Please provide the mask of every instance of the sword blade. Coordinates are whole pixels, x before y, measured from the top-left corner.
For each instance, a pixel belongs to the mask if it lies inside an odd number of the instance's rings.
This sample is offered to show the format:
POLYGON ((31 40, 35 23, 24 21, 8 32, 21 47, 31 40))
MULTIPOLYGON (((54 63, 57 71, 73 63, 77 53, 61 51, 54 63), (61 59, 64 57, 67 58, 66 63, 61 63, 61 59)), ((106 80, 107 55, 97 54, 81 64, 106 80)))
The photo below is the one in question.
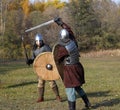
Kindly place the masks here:
POLYGON ((36 26, 29 29, 25 30, 25 32, 28 32, 39 28, 52 23, 55 21, 53 20, 51 20, 49 21, 36 26))

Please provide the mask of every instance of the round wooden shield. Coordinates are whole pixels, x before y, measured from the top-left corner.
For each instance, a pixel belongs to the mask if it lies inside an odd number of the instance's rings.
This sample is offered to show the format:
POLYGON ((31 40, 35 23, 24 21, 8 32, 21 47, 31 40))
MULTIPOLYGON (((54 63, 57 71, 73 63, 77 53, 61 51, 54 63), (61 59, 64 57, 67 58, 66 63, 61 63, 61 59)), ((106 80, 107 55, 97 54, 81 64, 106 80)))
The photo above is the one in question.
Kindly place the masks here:
POLYGON ((45 52, 40 54, 35 58, 35 59, 33 63, 33 68, 35 72, 36 72, 38 76, 45 80, 56 80, 60 78, 60 76, 57 69, 53 56, 52 52, 45 52))
POLYGON ((63 63, 65 62, 62 62, 58 63, 57 59, 58 47, 59 49, 60 45, 56 44, 53 49, 53 55, 57 69, 61 79, 63 80, 63 68, 64 64, 63 63))

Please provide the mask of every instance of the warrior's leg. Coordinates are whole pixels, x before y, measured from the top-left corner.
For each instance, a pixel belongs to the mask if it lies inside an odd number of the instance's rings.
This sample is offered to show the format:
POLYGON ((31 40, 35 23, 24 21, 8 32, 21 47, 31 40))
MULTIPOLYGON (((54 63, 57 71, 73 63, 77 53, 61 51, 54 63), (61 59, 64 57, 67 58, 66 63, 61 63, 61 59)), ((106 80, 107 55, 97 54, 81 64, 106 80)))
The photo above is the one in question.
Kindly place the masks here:
POLYGON ((43 80, 39 78, 38 81, 38 89, 39 97, 37 101, 38 102, 43 102, 44 100, 44 92, 45 86, 44 88, 45 84, 45 80, 43 80))
POLYGON ((76 98, 75 89, 73 88, 66 88, 66 92, 68 100, 69 110, 76 110, 76 98))
POLYGON ((77 92, 81 97, 85 104, 86 109, 87 108, 91 108, 91 105, 87 96, 84 90, 80 87, 76 87, 75 89, 77 92))
POLYGON ((49 81, 50 86, 55 94, 56 96, 56 100, 61 101, 61 96, 60 98, 58 87, 55 81, 49 81))

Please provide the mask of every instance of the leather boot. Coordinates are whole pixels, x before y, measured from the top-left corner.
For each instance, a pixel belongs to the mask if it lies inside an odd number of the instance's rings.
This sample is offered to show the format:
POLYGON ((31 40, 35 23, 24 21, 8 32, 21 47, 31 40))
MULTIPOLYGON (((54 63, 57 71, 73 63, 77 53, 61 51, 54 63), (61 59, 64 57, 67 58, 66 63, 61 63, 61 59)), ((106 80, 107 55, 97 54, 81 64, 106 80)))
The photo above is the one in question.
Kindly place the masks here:
POLYGON ((70 110, 76 110, 76 102, 74 101, 75 102, 68 101, 69 109, 70 110))
POLYGON ((91 103, 90 103, 88 98, 87 95, 84 95, 81 97, 85 104, 86 109, 87 108, 91 108, 91 103))
POLYGON ((52 89, 56 96, 56 100, 60 101, 61 103, 62 100, 59 94, 59 91, 57 86, 53 87, 52 89))
POLYGON ((91 108, 91 105, 85 92, 81 87, 76 87, 75 89, 77 92, 81 97, 85 104, 86 109, 87 108, 91 108))
POLYGON ((38 88, 39 97, 37 101, 37 103, 45 101, 44 100, 44 87, 40 88, 38 88))

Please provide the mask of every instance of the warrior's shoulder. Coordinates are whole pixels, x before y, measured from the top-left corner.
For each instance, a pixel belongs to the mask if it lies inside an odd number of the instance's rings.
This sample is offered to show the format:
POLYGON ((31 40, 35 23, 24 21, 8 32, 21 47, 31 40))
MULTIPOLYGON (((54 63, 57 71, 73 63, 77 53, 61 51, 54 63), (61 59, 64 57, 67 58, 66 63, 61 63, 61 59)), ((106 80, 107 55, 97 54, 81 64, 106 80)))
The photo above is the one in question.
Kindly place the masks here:
POLYGON ((46 49, 51 50, 51 47, 47 44, 45 44, 44 47, 46 49))
POLYGON ((44 47, 49 48, 51 47, 47 44, 44 44, 44 47))

